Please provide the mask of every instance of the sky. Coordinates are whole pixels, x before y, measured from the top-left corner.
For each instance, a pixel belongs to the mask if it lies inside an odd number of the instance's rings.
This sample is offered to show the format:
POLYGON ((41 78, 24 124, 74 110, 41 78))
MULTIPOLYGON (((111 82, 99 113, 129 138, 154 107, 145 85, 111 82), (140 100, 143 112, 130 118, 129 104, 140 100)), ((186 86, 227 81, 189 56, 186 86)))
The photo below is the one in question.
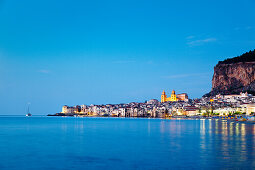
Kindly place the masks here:
POLYGON ((95 0, 91 1, 83 0, 0 0, 0 115, 11 115, 26 114, 27 104, 31 103, 31 113, 41 115, 50 114, 60 112, 63 105, 98 104, 138 102, 153 99, 160 99, 160 95, 164 89, 169 96, 173 88, 177 93, 188 93, 190 98, 198 98, 211 90, 211 83, 214 67, 218 61, 239 55, 255 48, 255 25, 254 0, 192 0, 107 0, 95 0))

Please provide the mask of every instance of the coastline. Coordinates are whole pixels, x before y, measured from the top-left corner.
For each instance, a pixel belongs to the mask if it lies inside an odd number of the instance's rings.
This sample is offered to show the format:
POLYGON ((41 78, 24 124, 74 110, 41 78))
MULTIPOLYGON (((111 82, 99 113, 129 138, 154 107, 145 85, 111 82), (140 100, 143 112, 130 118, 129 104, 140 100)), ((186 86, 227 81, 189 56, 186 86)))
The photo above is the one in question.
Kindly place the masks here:
POLYGON ((243 117, 239 118, 231 116, 232 117, 223 117, 217 116, 213 117, 195 116, 180 116, 162 117, 126 117, 108 116, 100 116, 76 115, 58 115, 54 114, 54 115, 49 114, 45 117, 67 117, 84 118, 109 118, 124 119, 126 118, 131 119, 129 118, 138 119, 153 119, 170 120, 214 120, 225 121, 229 122, 242 123, 255 124, 255 121, 253 120, 249 120, 247 119, 243 120, 243 117))

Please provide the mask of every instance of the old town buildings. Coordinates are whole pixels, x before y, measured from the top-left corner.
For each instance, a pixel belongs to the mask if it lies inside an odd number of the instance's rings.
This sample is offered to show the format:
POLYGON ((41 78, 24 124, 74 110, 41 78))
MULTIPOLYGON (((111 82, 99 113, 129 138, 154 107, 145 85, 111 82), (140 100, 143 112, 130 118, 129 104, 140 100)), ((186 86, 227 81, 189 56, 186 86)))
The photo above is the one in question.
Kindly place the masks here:
POLYGON ((255 115, 255 97, 247 93, 243 93, 236 95, 220 95, 220 94, 210 98, 204 97, 200 99, 188 99, 188 95, 185 93, 176 95, 173 89, 171 96, 167 98, 164 91, 161 96, 161 103, 156 99, 152 99, 148 101, 142 103, 134 102, 123 104, 117 104, 95 105, 89 105, 63 106, 61 114, 68 115, 91 116, 99 116, 122 117, 146 117, 159 118, 173 116, 199 116, 206 115, 204 116, 214 115, 223 116, 233 114, 240 114, 255 115))

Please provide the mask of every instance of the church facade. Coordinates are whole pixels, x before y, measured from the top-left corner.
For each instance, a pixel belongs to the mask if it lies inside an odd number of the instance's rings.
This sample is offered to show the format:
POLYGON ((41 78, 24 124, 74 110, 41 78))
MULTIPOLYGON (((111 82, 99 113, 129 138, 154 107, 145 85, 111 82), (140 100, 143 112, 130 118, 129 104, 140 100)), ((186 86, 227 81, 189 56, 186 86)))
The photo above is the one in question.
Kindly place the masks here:
POLYGON ((182 101, 188 101, 188 95, 186 93, 178 94, 176 96, 174 89, 172 92, 170 97, 167 97, 167 96, 164 90, 163 91, 161 97, 161 103, 171 101, 169 102, 182 101))

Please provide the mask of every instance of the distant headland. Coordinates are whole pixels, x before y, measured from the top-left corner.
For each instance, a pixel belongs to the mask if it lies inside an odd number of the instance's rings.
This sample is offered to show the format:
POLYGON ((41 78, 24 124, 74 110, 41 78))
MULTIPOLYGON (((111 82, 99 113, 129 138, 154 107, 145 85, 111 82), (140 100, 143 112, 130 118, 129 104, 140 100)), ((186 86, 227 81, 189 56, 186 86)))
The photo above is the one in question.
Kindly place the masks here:
POLYGON ((212 80, 212 91, 204 96, 210 97, 208 96, 214 96, 220 94, 238 94, 241 92, 247 92, 251 94, 255 95, 255 50, 253 50, 245 53, 237 57, 227 59, 223 61, 219 61, 217 65, 214 68, 214 72, 212 80))

